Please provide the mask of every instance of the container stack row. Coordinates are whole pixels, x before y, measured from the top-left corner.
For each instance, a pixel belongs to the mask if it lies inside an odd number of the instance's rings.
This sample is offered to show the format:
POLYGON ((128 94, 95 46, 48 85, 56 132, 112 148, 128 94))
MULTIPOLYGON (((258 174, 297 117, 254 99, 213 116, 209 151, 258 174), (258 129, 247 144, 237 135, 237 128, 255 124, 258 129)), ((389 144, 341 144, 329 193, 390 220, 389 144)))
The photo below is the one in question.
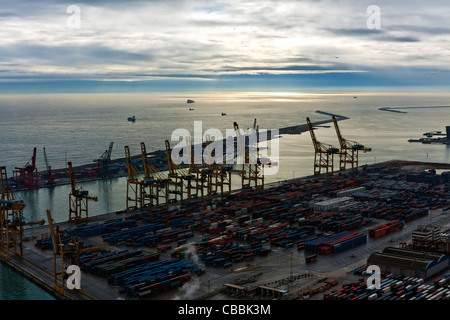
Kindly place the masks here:
POLYGON ((354 282, 343 284, 341 289, 332 291, 324 295, 324 300, 450 300, 450 273, 441 278, 435 279, 432 284, 424 284, 423 279, 398 275, 388 274, 382 280, 378 289, 371 286, 367 287, 367 282, 363 279, 354 282))
POLYGON ((116 232, 121 230, 124 228, 129 228, 137 226, 136 220, 132 219, 127 219, 117 218, 119 219, 114 219, 106 221, 102 223, 93 223, 89 224, 81 225, 73 229, 66 229, 67 232, 79 237, 88 237, 92 236, 101 235, 108 233, 116 232))
POLYGON ((365 218, 361 215, 352 213, 353 212, 312 212, 307 215, 308 220, 312 224, 316 226, 318 230, 326 232, 334 232, 339 233, 339 232, 355 230, 372 223, 373 220, 370 218, 365 218))
MULTIPOLYGON (((48 249, 53 250, 53 244, 52 239, 49 235, 45 237, 37 240, 35 244, 35 246, 43 250, 47 250, 48 249)), ((64 232, 61 232, 60 239, 60 240, 63 245, 67 245, 73 238, 72 236, 64 232)))
POLYGON ((106 276, 106 274, 103 270, 107 269, 109 266, 121 261, 127 261, 130 259, 137 257, 142 256, 143 252, 139 250, 140 251, 132 251, 124 250, 117 252, 109 250, 102 249, 101 253, 94 253, 92 254, 88 253, 84 253, 81 255, 83 262, 80 266, 82 271, 90 273, 101 276, 106 276))
POLYGON ((117 261, 108 262, 95 266, 92 270, 92 272, 100 276, 106 277, 114 274, 128 270, 131 270, 139 266, 151 261, 159 261, 159 253, 152 253, 142 252, 142 253, 117 261))
POLYGON ((438 185, 440 184, 449 182, 450 172, 447 171, 440 174, 433 173, 428 171, 411 171, 406 174, 406 180, 409 181, 419 183, 424 183, 432 185, 438 185))
POLYGON ((108 277, 108 282, 113 285, 117 285, 121 286, 119 292, 131 297, 141 297, 164 290, 168 290, 181 285, 190 279, 190 275, 198 271, 198 267, 192 262, 188 260, 172 259, 155 262, 150 262, 137 267, 130 270, 114 274, 108 277))
POLYGON ((404 227, 404 223, 398 220, 394 220, 372 228, 368 230, 369 236, 369 237, 378 238, 396 231, 400 230, 404 227))
POLYGON ((103 249, 99 252, 83 252, 80 256, 80 267, 82 271, 106 278, 109 284, 115 286, 120 286, 119 292, 125 294, 130 297, 142 297, 181 286, 189 280, 193 274, 198 275, 203 272, 198 266, 191 261, 178 259, 159 260, 159 254, 140 251, 131 251, 125 250, 118 252, 103 249))
MULTIPOLYGON (((209 241, 204 241, 200 244, 196 244, 195 247, 196 253, 206 266, 220 267, 227 268, 231 267, 233 263, 252 260, 255 256, 263 257, 268 255, 272 251, 268 248, 264 248, 260 243, 256 242, 246 245, 239 244, 231 241, 226 241, 214 242, 213 246, 209 241)), ((178 252, 176 247, 173 252, 178 252)))
POLYGON ((194 235, 191 231, 184 229, 177 229, 167 228, 165 224, 147 224, 139 227, 129 228, 115 232, 110 233, 103 236, 104 241, 112 245, 120 244, 121 245, 133 246, 135 248, 143 246, 155 246, 161 243, 167 243, 181 240, 189 238, 194 235))
POLYGON ((345 231, 340 233, 314 239, 306 241, 304 245, 304 249, 306 253, 312 253, 325 254, 341 252, 347 249, 366 243, 367 239, 366 235, 361 233, 345 231))
POLYGON ((320 248, 319 253, 323 255, 334 253, 338 253, 358 246, 367 242, 367 235, 361 233, 356 232, 349 234, 333 240, 324 243, 322 247, 320 248))

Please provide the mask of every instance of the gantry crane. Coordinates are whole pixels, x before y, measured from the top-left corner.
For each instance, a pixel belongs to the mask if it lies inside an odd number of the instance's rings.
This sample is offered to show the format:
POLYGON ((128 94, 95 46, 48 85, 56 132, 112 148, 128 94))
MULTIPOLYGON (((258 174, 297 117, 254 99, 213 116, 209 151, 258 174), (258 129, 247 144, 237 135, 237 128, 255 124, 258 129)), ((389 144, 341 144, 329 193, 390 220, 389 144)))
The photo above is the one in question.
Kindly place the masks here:
POLYGON ((208 179, 207 174, 208 171, 205 171, 202 154, 200 154, 200 158, 195 155, 192 144, 190 135, 185 138, 186 142, 187 160, 189 166, 188 171, 192 177, 190 186, 191 186, 191 198, 201 197, 202 198, 209 195, 208 179))
POLYGON ((71 182, 71 190, 69 194, 69 221, 75 221, 79 222, 88 220, 88 204, 89 200, 97 201, 99 199, 93 196, 89 196, 89 192, 78 185, 75 175, 73 171, 72 163, 68 162, 70 180, 71 182))
POLYGON ((0 253, 3 258, 8 259, 10 248, 12 247, 16 256, 22 257, 23 255, 22 249, 23 249, 22 243, 23 226, 42 225, 46 222, 43 220, 34 222, 32 221, 27 221, 23 216, 23 210, 26 206, 21 199, 17 198, 12 187, 9 185, 7 175, 6 167, 2 166, 0 169, 1 196, 0 201, 0 226, 1 230, 0 247, 0 253))
POLYGON ((52 242, 53 250, 54 272, 54 284, 53 289, 61 295, 65 296, 64 281, 66 266, 73 265, 73 264, 80 265, 80 253, 88 251, 95 251, 109 246, 106 244, 82 248, 81 249, 78 241, 74 236, 68 243, 64 244, 61 240, 61 233, 58 226, 54 226, 50 210, 46 210, 52 242), (60 256, 60 272, 57 271, 57 256, 60 256))
POLYGON ((338 124, 337 120, 334 115, 332 118, 340 145, 341 150, 340 155, 340 170, 345 170, 348 163, 353 170, 357 170, 359 162, 359 151, 368 152, 372 149, 364 146, 355 141, 349 140, 342 137, 338 124))
POLYGON ((314 129, 308 116, 307 119, 307 123, 311 136, 313 144, 315 150, 314 165, 314 174, 316 175, 321 173, 321 169, 324 168, 327 174, 332 175, 334 171, 334 155, 340 153, 339 149, 329 144, 322 143, 317 140, 315 136, 314 129))
POLYGON ((141 182, 141 198, 142 202, 141 207, 151 207, 155 205, 157 206, 161 205, 160 198, 165 205, 169 202, 169 190, 171 181, 168 177, 164 175, 154 166, 149 162, 145 144, 144 142, 141 142, 141 147, 142 159, 144 170, 144 176, 141 182))
POLYGON ((127 167, 128 174, 127 183, 126 204, 127 210, 134 210, 139 209, 142 205, 142 185, 141 174, 137 168, 133 163, 131 157, 129 146, 124 146, 125 152, 127 167))
POLYGON ((212 142, 209 135, 205 135, 205 144, 206 158, 204 155, 202 158, 202 169, 201 169, 203 176, 206 180, 206 185, 207 189, 206 196, 210 197, 215 194, 217 194, 218 190, 220 188, 220 180, 217 174, 216 170, 217 164, 212 161, 213 156, 211 153, 211 148, 210 146, 212 142))
POLYGON ((65 296, 64 285, 64 250, 61 250, 62 246, 61 241, 59 229, 55 230, 53 225, 53 221, 50 210, 46 210, 48 220, 51 238, 52 239, 54 264, 54 284, 53 289, 61 295, 65 296), (61 262, 60 261, 61 267, 61 272, 57 272, 57 258, 58 254, 60 256, 61 262), (58 275, 61 277, 60 282, 62 284, 58 284, 58 275))
POLYGON ((104 152, 100 158, 95 160, 98 164, 98 166, 100 170, 100 176, 104 177, 108 177, 111 176, 111 155, 113 147, 113 142, 111 142, 108 149, 104 152))
POLYGON ((217 163, 211 159, 216 156, 211 152, 211 146, 212 142, 209 135, 205 135, 206 143, 206 149, 207 153, 206 164, 208 172, 207 173, 209 181, 208 180, 209 192, 211 194, 215 194, 219 193, 223 196, 231 193, 231 176, 234 168, 223 163, 217 163))
POLYGON ((32 157, 25 166, 21 168, 17 167, 15 169, 13 172, 13 178, 21 187, 28 188, 38 187, 38 179, 36 163, 36 146, 34 149, 32 157))
MULTIPOLYGON (((242 188, 246 188, 253 187, 256 189, 260 189, 264 188, 264 166, 261 162, 258 155, 258 141, 256 141, 255 152, 252 152, 249 150, 252 146, 249 145, 246 149, 245 136, 242 136, 238 125, 235 121, 234 123, 234 127, 236 134, 237 144, 243 158, 242 169, 240 171, 242 179, 242 188)), ((256 134, 256 140, 258 137, 256 134)))
POLYGON ((168 164, 168 177, 171 181, 170 185, 173 187, 169 189, 169 193, 173 195, 173 198, 169 198, 169 202, 174 202, 180 200, 190 200, 196 196, 196 193, 192 193, 192 190, 197 189, 192 186, 192 180, 194 179, 194 175, 191 174, 188 169, 184 168, 180 165, 173 162, 171 154, 172 151, 169 140, 165 140, 166 151, 168 164))
POLYGON ((47 184, 50 185, 54 184, 54 178, 52 174, 51 167, 48 162, 45 146, 43 149, 44 157, 46 165, 48 175, 47 184))

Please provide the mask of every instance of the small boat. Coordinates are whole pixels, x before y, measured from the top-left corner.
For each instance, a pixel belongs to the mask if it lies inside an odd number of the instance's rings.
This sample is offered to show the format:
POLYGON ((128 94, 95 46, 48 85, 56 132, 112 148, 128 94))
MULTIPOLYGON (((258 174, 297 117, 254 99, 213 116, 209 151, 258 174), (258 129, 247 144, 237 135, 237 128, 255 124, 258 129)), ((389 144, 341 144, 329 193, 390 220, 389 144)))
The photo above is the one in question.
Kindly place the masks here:
POLYGON ((225 115, 227 114, 222 112, 221 115, 223 116, 227 116, 225 115))
POLYGON ((133 122, 135 122, 136 119, 135 116, 131 116, 133 117, 128 117, 127 120, 133 122))
POLYGON ((190 111, 195 110, 193 108, 189 108, 190 111))
POLYGON ((188 98, 187 103, 193 103, 196 101, 189 99, 188 98))

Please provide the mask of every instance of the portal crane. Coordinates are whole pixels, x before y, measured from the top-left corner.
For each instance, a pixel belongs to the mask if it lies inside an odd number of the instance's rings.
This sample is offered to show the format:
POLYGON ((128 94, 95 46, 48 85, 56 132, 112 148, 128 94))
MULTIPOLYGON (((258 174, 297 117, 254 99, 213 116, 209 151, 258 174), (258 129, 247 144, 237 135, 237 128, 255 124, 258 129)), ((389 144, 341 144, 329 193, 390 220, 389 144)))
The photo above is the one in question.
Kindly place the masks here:
POLYGON ((215 155, 212 153, 211 146, 212 143, 209 135, 205 135, 206 143, 206 149, 207 153, 206 164, 208 172, 208 176, 209 194, 215 194, 219 192, 223 196, 231 193, 231 183, 232 167, 222 163, 218 163, 212 160, 215 155))
POLYGON ((158 206, 161 204, 160 201, 161 199, 165 205, 169 202, 169 189, 171 180, 166 176, 161 173, 158 169, 149 162, 145 144, 144 142, 141 142, 141 147, 142 159, 144 170, 144 176, 141 182, 141 186, 142 196, 141 194, 142 203, 141 207, 151 207, 155 205, 158 206))
POLYGON ((125 152, 127 167, 128 174, 127 183, 126 204, 127 210, 134 210, 139 209, 142 205, 142 183, 141 174, 137 168, 133 163, 131 157, 129 146, 124 146, 125 152))
POLYGON ((48 176, 47 182, 46 183, 50 185, 55 183, 54 178, 52 174, 51 167, 52 166, 49 166, 48 160, 45 147, 43 148, 44 156, 44 157, 46 165, 48 176))
POLYGON ((88 200, 98 201, 98 198, 93 196, 89 196, 89 192, 78 185, 75 175, 73 171, 72 163, 68 162, 70 180, 71 182, 71 190, 69 194, 69 221, 75 221, 79 222, 88 220, 88 200))
POLYGON ((28 188, 38 187, 38 179, 36 163, 36 146, 34 149, 32 157, 25 166, 21 168, 17 167, 15 169, 13 172, 13 178, 21 187, 28 188))
POLYGON ((74 236, 68 243, 64 244, 61 240, 61 233, 58 226, 55 227, 50 210, 46 210, 49 226, 53 249, 54 275, 54 284, 53 289, 61 295, 66 296, 64 287, 65 267, 73 264, 80 265, 79 253, 99 250, 109 246, 106 244, 82 248, 76 238, 74 236), (61 271, 57 272, 57 256, 60 256, 60 263, 61 271))
POLYGON ((171 184, 172 188, 168 192, 174 196, 172 199, 169 199, 169 202, 174 202, 178 200, 182 200, 186 199, 189 200, 195 196, 192 193, 193 188, 192 185, 192 181, 194 177, 188 170, 177 164, 173 162, 171 154, 172 151, 169 140, 165 140, 166 151, 169 171, 168 174, 169 179, 171 179, 171 184))
POLYGON ((23 210, 26 206, 21 199, 17 198, 12 187, 9 185, 7 175, 6 167, 2 166, 0 169, 0 183, 1 187, 0 210, 0 227, 1 231, 0 244, 0 253, 3 258, 8 259, 10 248, 13 247, 15 255, 19 257, 23 257, 23 244, 22 235, 24 226, 42 225, 46 222, 43 220, 34 222, 32 221, 27 221, 23 216, 23 210))
POLYGON ((93 161, 97 161, 98 165, 100 169, 100 175, 103 177, 107 177, 111 176, 111 155, 113 147, 113 142, 111 142, 108 149, 104 152, 100 158, 93 161))
POLYGON ((324 168, 327 174, 332 175, 334 170, 334 154, 340 154, 339 149, 329 144, 322 143, 317 140, 314 131, 314 129, 310 120, 307 116, 307 123, 311 136, 313 144, 315 150, 314 165, 314 174, 316 175, 321 173, 321 169, 324 168))
MULTIPOLYGON (((241 133, 238 124, 234 121, 234 127, 236 134, 237 144, 242 157, 242 170, 240 170, 241 175, 242 179, 242 188, 246 188, 253 187, 256 189, 260 189, 264 188, 264 164, 262 164, 258 156, 258 142, 256 141, 255 151, 256 157, 254 152, 250 152, 249 148, 246 148, 245 137, 241 135, 241 133)), ((256 134, 256 140, 258 137, 256 134)))
POLYGON ((46 210, 48 220, 53 249, 54 273, 54 284, 53 289, 61 295, 65 296, 64 285, 64 251, 62 250, 62 246, 60 236, 59 229, 55 230, 53 225, 53 221, 50 210, 46 210), (56 258, 59 254, 61 261, 61 272, 57 272, 56 267, 57 269, 57 260, 56 258), (58 275, 61 277, 60 282, 62 284, 58 284, 58 275))
POLYGON ((345 170, 347 164, 351 165, 352 170, 357 170, 359 162, 359 151, 370 152, 372 148, 368 148, 362 145, 355 141, 349 140, 342 137, 335 115, 332 118, 340 145, 341 150, 340 155, 340 170, 345 170))
POLYGON ((204 171, 205 168, 202 155, 196 157, 191 140, 191 136, 187 136, 186 139, 187 161, 189 165, 188 172, 192 176, 191 183, 191 198, 201 197, 202 198, 210 194, 209 192, 207 172, 204 171))

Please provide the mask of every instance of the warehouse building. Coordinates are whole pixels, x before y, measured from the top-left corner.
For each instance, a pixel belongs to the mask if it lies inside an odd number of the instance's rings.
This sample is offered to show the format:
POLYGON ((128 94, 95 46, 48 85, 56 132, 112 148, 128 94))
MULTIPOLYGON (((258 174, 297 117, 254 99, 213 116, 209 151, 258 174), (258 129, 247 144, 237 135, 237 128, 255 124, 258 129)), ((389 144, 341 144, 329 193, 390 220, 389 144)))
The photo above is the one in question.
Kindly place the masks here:
POLYGON ((367 261, 367 265, 376 265, 380 268, 381 272, 384 272, 426 279, 450 267, 450 256, 443 254, 426 253, 421 251, 407 249, 401 248, 389 247, 384 249, 382 253, 375 252, 370 255, 367 261))

